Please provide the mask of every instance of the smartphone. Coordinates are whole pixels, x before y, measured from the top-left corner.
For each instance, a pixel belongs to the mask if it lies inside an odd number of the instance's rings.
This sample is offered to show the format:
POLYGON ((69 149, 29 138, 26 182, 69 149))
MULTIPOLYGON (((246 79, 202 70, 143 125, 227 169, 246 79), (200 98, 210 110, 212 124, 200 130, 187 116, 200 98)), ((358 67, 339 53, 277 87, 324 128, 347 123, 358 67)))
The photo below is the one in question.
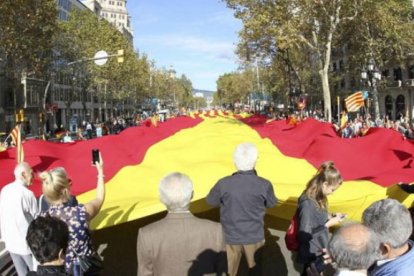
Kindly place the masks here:
POLYGON ((95 163, 100 161, 99 154, 99 149, 92 149, 92 162, 94 166, 95 164, 95 163))
POLYGON ((326 268, 325 260, 324 259, 323 255, 319 255, 321 256, 318 256, 316 260, 312 263, 316 266, 315 267, 319 273, 322 273, 326 268))

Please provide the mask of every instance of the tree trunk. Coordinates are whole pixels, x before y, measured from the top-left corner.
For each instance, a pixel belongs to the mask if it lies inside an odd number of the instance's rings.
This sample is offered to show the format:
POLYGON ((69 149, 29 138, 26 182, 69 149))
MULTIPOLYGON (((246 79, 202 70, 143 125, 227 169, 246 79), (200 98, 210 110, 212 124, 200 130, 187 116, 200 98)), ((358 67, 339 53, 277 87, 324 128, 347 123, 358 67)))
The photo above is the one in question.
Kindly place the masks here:
POLYGON ((319 73, 321 78, 323 94, 324 104, 324 114, 325 118, 328 122, 332 122, 331 105, 331 98, 329 84, 328 75, 328 71, 327 69, 323 69, 319 71, 319 73))

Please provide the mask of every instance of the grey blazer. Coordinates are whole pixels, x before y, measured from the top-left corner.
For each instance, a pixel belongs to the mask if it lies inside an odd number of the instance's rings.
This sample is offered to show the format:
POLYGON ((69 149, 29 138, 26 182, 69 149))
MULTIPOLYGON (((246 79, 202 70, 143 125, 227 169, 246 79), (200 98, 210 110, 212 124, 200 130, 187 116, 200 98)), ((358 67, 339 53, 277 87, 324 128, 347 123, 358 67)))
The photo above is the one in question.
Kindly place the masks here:
POLYGON ((190 212, 183 213, 168 213, 165 218, 142 228, 139 231, 137 245, 138 267, 138 276, 155 275, 177 276, 188 275, 221 275, 227 271, 226 262, 225 248, 221 224, 215 222, 194 217, 190 212))

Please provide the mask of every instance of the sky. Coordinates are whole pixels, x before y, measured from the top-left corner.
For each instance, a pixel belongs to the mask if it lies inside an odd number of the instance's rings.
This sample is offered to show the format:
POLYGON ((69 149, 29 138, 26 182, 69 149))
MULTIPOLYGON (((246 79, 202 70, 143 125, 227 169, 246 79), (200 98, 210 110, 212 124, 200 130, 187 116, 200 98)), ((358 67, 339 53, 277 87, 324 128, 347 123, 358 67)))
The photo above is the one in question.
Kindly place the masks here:
POLYGON ((241 27, 241 22, 233 17, 233 11, 226 7, 226 3, 220 0, 129 0, 127 4, 127 9, 131 17, 134 39, 134 48, 138 49, 140 53, 145 53, 154 61, 157 68, 175 69, 177 78, 184 74, 192 81, 193 88, 212 91, 216 91, 216 81, 220 75, 238 70, 238 63, 235 51, 238 39, 237 34, 241 27))

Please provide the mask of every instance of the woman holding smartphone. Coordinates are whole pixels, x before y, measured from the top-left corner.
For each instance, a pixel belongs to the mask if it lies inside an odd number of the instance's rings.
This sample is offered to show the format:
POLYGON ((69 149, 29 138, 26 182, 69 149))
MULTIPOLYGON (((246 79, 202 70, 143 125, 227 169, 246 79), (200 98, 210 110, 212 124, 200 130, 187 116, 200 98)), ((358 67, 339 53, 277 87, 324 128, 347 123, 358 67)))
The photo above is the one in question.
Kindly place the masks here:
POLYGON ((65 258, 65 267, 68 274, 73 275, 97 275, 102 267, 102 261, 92 246, 92 242, 89 230, 89 222, 99 213, 105 198, 105 193, 103 161, 99 152, 99 159, 94 163, 97 173, 97 185, 96 189, 97 193, 94 199, 84 204, 79 204, 75 206, 68 204, 70 194, 71 184, 67 176, 66 171, 62 168, 56 168, 48 171, 42 172, 39 176, 42 181, 42 187, 43 193, 50 205, 50 207, 47 211, 40 214, 41 216, 50 215, 58 218, 65 222, 68 226, 70 236, 65 258), (93 263, 89 270, 81 269, 81 260, 87 259, 89 263, 93 263))
POLYGON ((332 161, 327 161, 321 165, 316 174, 307 184, 306 188, 298 200, 298 207, 297 211, 299 228, 297 236, 299 243, 298 258, 298 262, 304 265, 302 275, 307 275, 306 271, 310 264, 314 262, 319 271, 324 270, 323 259, 323 249, 327 247, 329 236, 329 228, 340 223, 344 218, 344 214, 328 214, 328 203, 327 196, 331 194, 340 187, 343 181, 342 177, 332 161))

